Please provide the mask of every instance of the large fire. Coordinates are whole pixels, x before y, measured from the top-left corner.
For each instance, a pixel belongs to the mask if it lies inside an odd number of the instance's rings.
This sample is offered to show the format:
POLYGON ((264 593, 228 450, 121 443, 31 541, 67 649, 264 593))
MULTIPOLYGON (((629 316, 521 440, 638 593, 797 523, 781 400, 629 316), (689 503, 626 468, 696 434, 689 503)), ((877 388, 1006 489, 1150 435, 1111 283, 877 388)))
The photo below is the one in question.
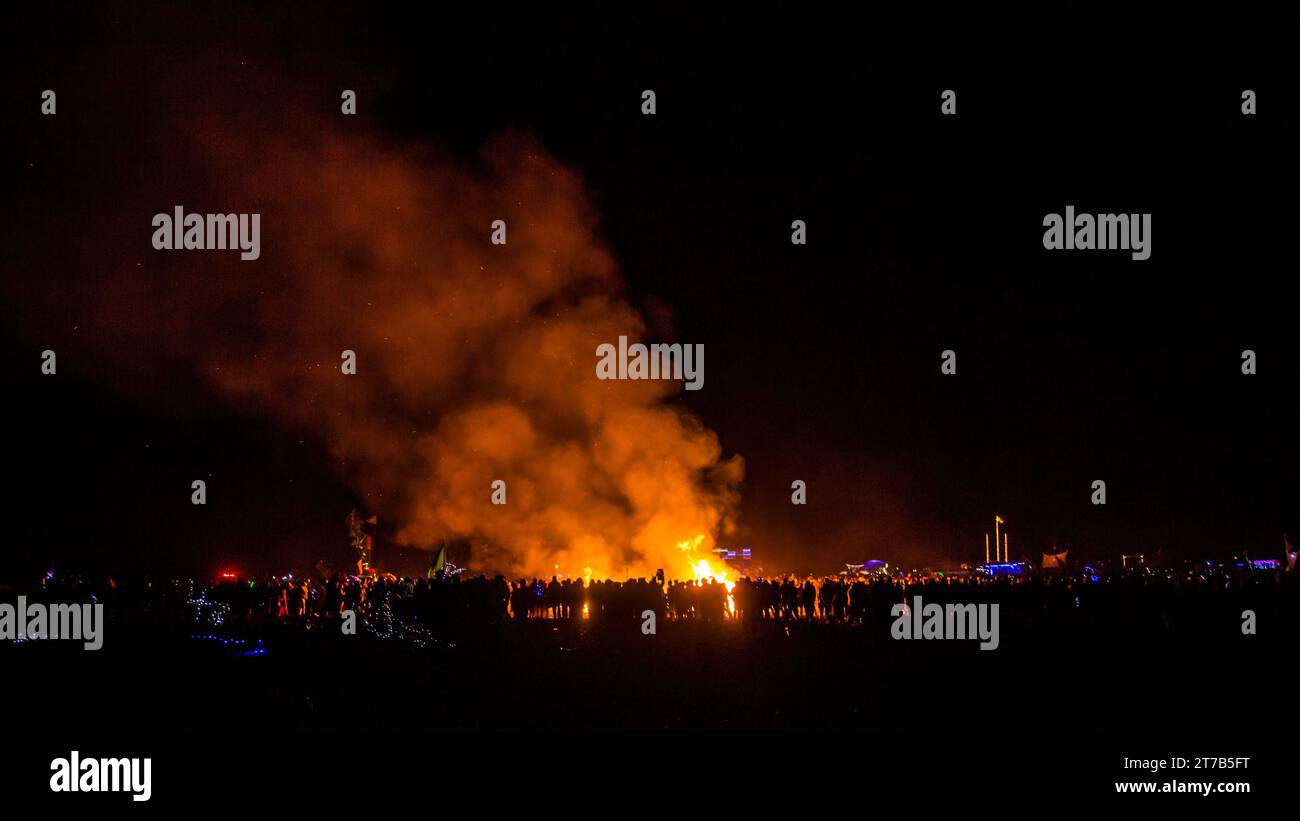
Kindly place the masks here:
POLYGON ((711 580, 724 585, 727 591, 728 610, 734 614, 735 608, 733 593, 735 581, 728 578, 728 573, 724 570, 715 570, 706 557, 693 558, 699 555, 701 545, 707 543, 706 550, 711 548, 714 541, 703 534, 699 534, 692 540, 685 540, 677 543, 677 547, 686 554, 689 567, 695 581, 711 580))
MULTIPOLYGON (((278 111, 258 121, 176 121, 174 131, 194 141, 167 166, 195 200, 251 204, 269 227, 262 255, 254 264, 210 256, 190 271, 196 257, 153 254, 147 264, 99 274, 86 288, 84 304, 57 306, 60 313, 87 317, 82 331, 109 355, 151 352, 162 362, 189 360, 220 397, 329 451, 360 507, 385 522, 385 536, 400 544, 433 549, 445 542, 471 546, 455 560, 477 571, 538 578, 563 573, 597 578, 648 577, 661 567, 669 577, 728 579, 708 559, 713 540, 732 532, 744 464, 679 400, 682 381, 597 379, 597 347, 620 337, 672 341, 666 321, 652 327, 630 301, 578 174, 555 160, 531 138, 508 134, 488 140, 476 162, 326 123, 315 129, 306 110, 289 117, 278 111), (510 226, 506 244, 493 244, 490 229, 497 219, 510 226), (157 305, 169 305, 168 322, 156 322, 157 305)), ((123 213, 152 213, 175 197, 171 180, 147 191, 127 191, 123 213)), ((140 242, 133 228, 105 234, 97 246, 129 259, 140 242)), ((125 170, 123 179, 148 178, 125 170)))

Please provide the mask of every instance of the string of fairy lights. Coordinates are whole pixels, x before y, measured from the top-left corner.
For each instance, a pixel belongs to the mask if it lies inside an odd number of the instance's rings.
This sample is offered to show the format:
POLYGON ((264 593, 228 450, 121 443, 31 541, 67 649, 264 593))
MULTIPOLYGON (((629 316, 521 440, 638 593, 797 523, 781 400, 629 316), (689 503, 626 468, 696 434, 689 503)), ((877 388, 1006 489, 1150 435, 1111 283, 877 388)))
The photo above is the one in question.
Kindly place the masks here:
MULTIPOLYGON (((187 599, 186 604, 190 607, 193 627, 202 631, 189 635, 190 640, 209 642, 248 656, 265 655, 269 652, 262 639, 251 640, 220 635, 216 630, 227 626, 232 609, 229 604, 209 598, 205 590, 198 590, 187 599)), ((456 648, 455 642, 436 637, 428 628, 413 618, 401 617, 386 600, 373 606, 358 619, 358 633, 382 641, 399 641, 421 648, 436 646, 456 648)))

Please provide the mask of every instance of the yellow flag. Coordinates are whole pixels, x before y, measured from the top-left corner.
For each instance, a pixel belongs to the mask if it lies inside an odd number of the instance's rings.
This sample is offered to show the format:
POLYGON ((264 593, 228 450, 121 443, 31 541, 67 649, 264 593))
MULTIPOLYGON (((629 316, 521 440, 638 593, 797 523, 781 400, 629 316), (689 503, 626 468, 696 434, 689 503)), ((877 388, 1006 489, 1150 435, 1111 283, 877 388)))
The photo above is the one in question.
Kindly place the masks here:
POLYGON ((434 577, 436 573, 444 569, 446 564, 446 548, 445 543, 440 545, 439 549, 427 574, 429 578, 434 577))

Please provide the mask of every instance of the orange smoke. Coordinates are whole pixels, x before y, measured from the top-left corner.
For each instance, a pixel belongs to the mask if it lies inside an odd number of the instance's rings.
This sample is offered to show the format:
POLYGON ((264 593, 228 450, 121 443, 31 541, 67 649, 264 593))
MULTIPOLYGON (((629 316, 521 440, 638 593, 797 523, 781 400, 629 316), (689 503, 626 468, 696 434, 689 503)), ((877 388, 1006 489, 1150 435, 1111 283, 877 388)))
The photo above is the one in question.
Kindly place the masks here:
POLYGON ((156 184, 156 203, 136 214, 141 245, 148 241, 150 214, 181 204, 191 211, 261 212, 263 257, 254 264, 222 252, 132 252, 145 261, 108 284, 115 296, 96 305, 101 333, 133 333, 192 361, 211 384, 237 406, 324 441, 367 509, 395 528, 397 542, 422 547, 460 538, 473 544, 472 569, 534 575, 648 576, 661 567, 671 577, 691 577, 697 559, 677 546, 704 533, 708 546, 732 528, 743 464, 738 455, 724 459, 717 437, 676 401, 681 382, 597 381, 595 348, 622 335, 645 339, 645 322, 621 294, 622 285, 578 176, 525 137, 506 134, 487 143, 478 163, 448 160, 423 147, 391 144, 367 135, 329 136, 333 130, 302 115, 233 126, 216 119, 184 128, 193 141, 185 155, 202 182, 176 194, 163 182, 156 184), (491 245, 491 223, 507 222, 507 245, 491 245), (356 351, 357 375, 340 373, 341 352, 356 351), (491 505, 491 485, 506 481, 507 504, 491 505))

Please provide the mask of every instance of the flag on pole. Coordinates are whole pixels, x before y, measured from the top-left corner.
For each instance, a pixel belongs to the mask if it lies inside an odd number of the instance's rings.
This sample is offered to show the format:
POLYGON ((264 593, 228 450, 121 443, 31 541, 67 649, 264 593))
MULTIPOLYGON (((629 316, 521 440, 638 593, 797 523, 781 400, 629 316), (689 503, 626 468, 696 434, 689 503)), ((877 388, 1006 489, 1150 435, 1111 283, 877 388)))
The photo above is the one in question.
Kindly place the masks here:
POLYGON ((446 562, 446 548, 445 543, 442 543, 432 562, 427 574, 427 578, 433 578, 441 571, 445 568, 446 562))
POLYGON ((1000 524, 1004 524, 1005 523, 1005 519, 999 515, 995 515, 995 521, 1000 524))

